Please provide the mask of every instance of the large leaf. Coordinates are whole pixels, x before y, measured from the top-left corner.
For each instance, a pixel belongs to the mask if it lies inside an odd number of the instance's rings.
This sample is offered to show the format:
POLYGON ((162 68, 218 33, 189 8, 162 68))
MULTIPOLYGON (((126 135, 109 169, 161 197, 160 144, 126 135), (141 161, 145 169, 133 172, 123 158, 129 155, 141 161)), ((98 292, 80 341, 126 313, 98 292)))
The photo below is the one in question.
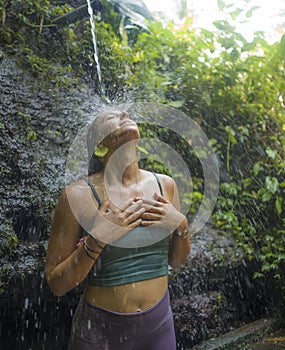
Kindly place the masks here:
MULTIPOLYGON (((102 5, 95 0, 90 2, 92 8, 94 12, 102 11, 102 7, 108 7, 107 3, 113 8, 121 15, 123 19, 128 18, 130 22, 142 28, 147 29, 146 20, 150 21, 154 19, 153 18, 151 13, 146 6, 142 0, 108 0, 102 1, 102 5)), ((84 18, 89 18, 87 4, 78 7, 66 14, 51 21, 53 22, 51 23, 63 25, 69 24, 75 22, 84 18)))
POLYGON ((145 4, 142 0, 107 0, 108 2, 113 4, 120 14, 126 17, 134 24, 143 28, 147 29, 146 19, 147 20, 153 20, 153 18, 151 13, 145 4))

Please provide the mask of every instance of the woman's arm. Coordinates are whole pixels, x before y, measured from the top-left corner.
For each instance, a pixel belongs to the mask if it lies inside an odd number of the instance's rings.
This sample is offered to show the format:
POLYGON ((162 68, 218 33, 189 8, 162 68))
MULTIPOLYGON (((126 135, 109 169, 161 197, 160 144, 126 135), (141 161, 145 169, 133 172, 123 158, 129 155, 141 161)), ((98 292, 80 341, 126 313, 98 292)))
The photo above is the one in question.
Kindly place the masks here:
MULTIPOLYGON (((169 265, 175 268, 180 267, 186 260, 190 253, 190 238, 189 234, 185 235, 186 231, 188 234, 188 222, 186 217, 184 217, 179 226, 174 231, 170 237, 170 246, 168 258, 169 265)), ((172 203, 175 209, 180 212, 180 201, 179 194, 177 186, 175 182, 172 178, 165 176, 164 175, 161 179, 163 186, 164 191, 164 195, 169 202, 172 203)))
MULTIPOLYGON (((67 188, 62 193, 60 197, 54 214, 48 246, 45 270, 46 275, 46 279, 51 289, 56 296, 61 296, 70 290, 78 286, 86 277, 99 255, 91 252, 87 255, 84 244, 77 245, 81 230, 81 227, 77 221, 69 204, 68 200, 69 196, 77 197, 77 190, 74 188, 67 188)), ((87 245, 99 252, 101 251, 90 235, 86 239, 87 245)))

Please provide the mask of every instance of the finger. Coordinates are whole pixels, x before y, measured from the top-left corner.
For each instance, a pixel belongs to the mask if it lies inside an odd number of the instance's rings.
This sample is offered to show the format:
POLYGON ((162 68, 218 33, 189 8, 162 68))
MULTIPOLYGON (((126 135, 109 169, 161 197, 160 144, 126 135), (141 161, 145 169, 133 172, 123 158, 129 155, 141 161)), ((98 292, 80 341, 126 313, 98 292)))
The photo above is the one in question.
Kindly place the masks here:
POLYGON ((118 207, 115 205, 114 205, 113 201, 112 203, 110 199, 109 202, 109 206, 108 206, 110 210, 110 211, 114 211, 118 210, 118 207))
POLYGON ((148 221, 142 220, 141 222, 141 226, 148 227, 148 226, 157 225, 159 224, 159 221, 148 221))
POLYGON ((155 221, 153 220, 161 220, 162 216, 158 214, 146 212, 142 214, 141 217, 143 219, 155 221))
MULTIPOLYGON (((136 211, 140 210, 142 207, 142 201, 140 200, 136 202, 133 202, 123 211, 127 214, 125 215, 130 215, 136 211)), ((145 211, 145 208, 144 209, 145 211)))
POLYGON ((170 203, 166 198, 161 195, 160 195, 157 193, 155 193, 155 199, 160 202, 165 204, 169 204, 170 203))
POLYGON ((120 208, 123 212, 124 211, 135 202, 133 198, 131 198, 127 200, 125 204, 125 205, 120 208))
POLYGON ((157 215, 162 216, 166 214, 168 209, 163 207, 155 207, 153 206, 148 208, 144 211, 147 213, 150 213, 159 214, 157 215))
POLYGON ((143 205, 146 209, 147 210, 149 209, 147 208, 154 207, 161 207, 162 205, 162 203, 158 202, 160 201, 157 201, 150 199, 142 199, 142 203, 143 205))
POLYGON ((144 208, 140 208, 139 210, 131 214, 127 219, 127 225, 135 221, 139 218, 141 218, 141 217, 145 210, 144 208))
POLYGON ((142 224, 142 219, 140 218, 130 223, 127 227, 128 229, 132 229, 142 224))

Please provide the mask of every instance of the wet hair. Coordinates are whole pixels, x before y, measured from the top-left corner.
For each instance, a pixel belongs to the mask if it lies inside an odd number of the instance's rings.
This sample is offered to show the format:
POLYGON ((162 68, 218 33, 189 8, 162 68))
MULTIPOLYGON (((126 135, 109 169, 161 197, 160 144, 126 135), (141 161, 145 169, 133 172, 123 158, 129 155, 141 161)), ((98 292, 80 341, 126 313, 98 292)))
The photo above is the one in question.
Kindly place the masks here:
POLYGON ((88 176, 92 175, 103 170, 103 164, 99 158, 93 153, 89 161, 88 170, 88 176))
POLYGON ((91 124, 88 129, 87 134, 87 141, 88 157, 89 161, 88 166, 88 176, 89 176, 102 170, 103 170, 103 164, 99 157, 94 154, 94 150, 96 145, 96 141, 98 140, 98 135, 96 135, 96 118, 91 124))
POLYGON ((99 157, 94 154, 94 150, 97 145, 102 141, 100 135, 100 133, 97 127, 98 120, 104 116, 109 114, 114 109, 110 109, 112 110, 105 111, 101 113, 93 120, 88 129, 87 134, 87 139, 88 157, 89 161, 88 168, 88 176, 101 171, 104 167, 103 163, 99 157))

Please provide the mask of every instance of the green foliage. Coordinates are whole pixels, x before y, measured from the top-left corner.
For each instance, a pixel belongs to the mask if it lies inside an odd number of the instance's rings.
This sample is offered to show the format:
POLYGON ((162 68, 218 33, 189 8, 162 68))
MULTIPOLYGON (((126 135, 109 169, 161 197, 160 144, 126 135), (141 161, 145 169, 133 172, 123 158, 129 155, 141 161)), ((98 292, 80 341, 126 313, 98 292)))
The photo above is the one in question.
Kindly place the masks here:
MULTIPOLYGON (((170 104, 177 101, 184 111, 198 120, 202 119, 204 127, 222 163, 221 169, 224 178, 213 219, 218 229, 233 234, 238 245, 242 247, 247 254, 249 259, 260 258, 263 272, 277 269, 284 260, 284 223, 282 219, 282 207, 285 195, 284 186, 280 186, 284 178, 284 132, 282 125, 284 118, 284 54, 284 35, 279 43, 268 44, 261 33, 257 33, 252 43, 248 43, 228 22, 216 23, 224 31, 220 33, 212 33, 202 30, 198 33, 188 28, 182 28, 176 31, 171 26, 164 28, 158 23, 150 24, 150 32, 140 35, 135 47, 135 63, 132 67, 132 74, 128 80, 129 85, 133 88, 138 99, 157 101, 170 104), (219 52, 215 51, 218 46, 219 52)), ((191 202, 190 212, 197 210, 201 193, 201 187, 185 199, 191 202)))
POLYGON ((8 259, 13 257, 16 249, 18 247, 19 241, 18 243, 18 238, 15 232, 14 231, 13 226, 6 221, 2 221, 4 222, 1 225, 1 232, 5 233, 2 236, 1 234, 0 253, 1 259, 5 258, 4 257, 8 258, 8 259))
POLYGON ((62 86, 69 87, 78 83, 76 77, 71 78, 71 73, 72 69, 66 60, 66 55, 65 48, 59 43, 60 39, 55 33, 55 27, 50 21, 55 17, 62 15, 70 11, 71 7, 65 4, 56 5, 56 1, 42 0, 30 0, 26 1, 20 0, 16 1, 6 0, 2 0, 0 7, 2 18, 2 26, 0 29, 0 40, 4 43, 4 48, 8 54, 14 54, 18 49, 21 54, 23 65, 29 68, 34 74, 43 78, 58 87, 62 86))

